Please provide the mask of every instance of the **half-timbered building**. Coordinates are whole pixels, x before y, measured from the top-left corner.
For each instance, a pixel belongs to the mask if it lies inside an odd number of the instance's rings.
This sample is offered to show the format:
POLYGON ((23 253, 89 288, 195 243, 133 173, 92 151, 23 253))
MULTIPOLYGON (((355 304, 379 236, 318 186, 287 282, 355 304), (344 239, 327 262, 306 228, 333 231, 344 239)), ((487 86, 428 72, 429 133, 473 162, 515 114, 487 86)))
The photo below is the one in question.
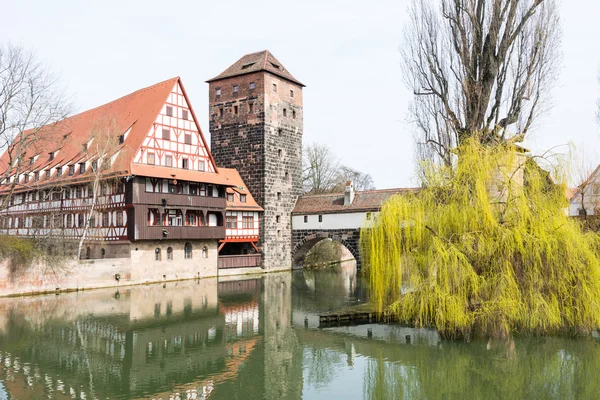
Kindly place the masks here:
POLYGON ((176 261, 180 268, 217 265, 219 243, 244 239, 251 243, 258 234, 259 207, 255 203, 236 171, 221 172, 215 163, 180 78, 174 78, 143 89, 111 102, 17 137, 16 141, 0 159, 0 193, 3 197, 0 221, 1 233, 30 237, 45 236, 59 238, 67 251, 86 259, 131 257, 132 261, 146 265, 176 261), (227 227, 234 215, 237 219, 235 228, 227 227), (230 194, 240 201, 227 202, 230 194), (229 203, 233 208, 225 210, 229 203))

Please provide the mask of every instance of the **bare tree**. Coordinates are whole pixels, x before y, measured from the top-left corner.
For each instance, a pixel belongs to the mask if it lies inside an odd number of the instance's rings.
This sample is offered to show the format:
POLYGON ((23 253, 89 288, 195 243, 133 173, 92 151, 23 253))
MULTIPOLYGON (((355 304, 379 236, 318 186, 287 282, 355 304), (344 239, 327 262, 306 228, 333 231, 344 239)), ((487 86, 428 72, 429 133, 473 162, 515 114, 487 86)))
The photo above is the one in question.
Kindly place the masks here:
POLYGON ((118 138, 123 132, 119 131, 115 120, 111 118, 96 121, 91 131, 87 142, 84 149, 91 164, 92 177, 88 188, 91 192, 91 201, 85 218, 84 227, 79 239, 77 255, 77 259, 81 259, 83 247, 85 242, 89 237, 89 233, 92 228, 91 221, 96 220, 96 209, 98 205, 98 201, 101 190, 101 186, 111 183, 105 175, 112 165, 112 157, 116 147, 118 146, 118 138))
POLYGON ((342 165, 339 169, 338 174, 338 183, 334 190, 340 192, 344 191, 346 182, 350 180, 353 184, 355 190, 359 191, 370 190, 375 189, 375 185, 372 177, 370 174, 361 172, 347 166, 342 165))
POLYGON ((452 148, 467 138, 478 135, 483 144, 509 139, 519 142, 526 135, 536 118, 547 106, 549 86, 553 80, 558 59, 559 21, 554 0, 439 0, 434 2, 427 0, 414 0, 409 10, 411 21, 405 30, 405 43, 402 49, 404 71, 408 86, 414 91, 414 101, 410 110, 416 126, 419 156, 450 165, 452 161, 452 148))
MULTIPOLYGON (((0 177, 0 181, 4 181, 9 177, 18 177, 25 166, 23 156, 29 147, 36 145, 43 148, 44 135, 37 134, 41 129, 66 117, 72 107, 58 86, 58 81, 44 65, 40 63, 32 53, 14 45, 8 44, 0 44, 0 150, 6 150, 6 165, 0 166, 3 173, 0 177)), ((13 192, 19 183, 19 179, 12 179, 9 186, 8 195, 3 197, 0 208, 4 209, 13 192)))
POLYGON ((325 145, 315 143, 311 143, 306 145, 303 151, 303 188, 305 193, 318 194, 331 192, 338 182, 339 162, 337 158, 329 148, 325 145))
POLYGON ((339 160, 328 146, 314 142, 306 145, 303 151, 303 188, 305 193, 318 194, 336 192, 344 192, 346 181, 352 181, 356 190, 368 190, 376 188, 370 174, 361 172, 340 164, 339 160))

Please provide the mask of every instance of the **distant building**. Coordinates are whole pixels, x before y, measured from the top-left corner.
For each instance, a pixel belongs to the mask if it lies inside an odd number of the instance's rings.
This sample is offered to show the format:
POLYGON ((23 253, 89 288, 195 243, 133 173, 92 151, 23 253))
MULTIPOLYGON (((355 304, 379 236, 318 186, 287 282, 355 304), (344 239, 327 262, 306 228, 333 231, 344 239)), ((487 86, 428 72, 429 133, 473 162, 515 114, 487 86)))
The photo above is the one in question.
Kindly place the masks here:
POLYGON ((569 216, 591 216, 597 214, 600 207, 600 164, 578 188, 570 189, 566 196, 569 198, 569 216))

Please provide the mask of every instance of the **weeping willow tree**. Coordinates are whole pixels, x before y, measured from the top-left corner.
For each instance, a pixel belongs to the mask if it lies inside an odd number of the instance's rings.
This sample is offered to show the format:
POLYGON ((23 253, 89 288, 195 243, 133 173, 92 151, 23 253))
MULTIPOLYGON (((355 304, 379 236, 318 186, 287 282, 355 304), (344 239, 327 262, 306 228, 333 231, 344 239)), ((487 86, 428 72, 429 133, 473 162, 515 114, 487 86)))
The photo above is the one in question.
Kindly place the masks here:
POLYGON ((472 137, 455 149, 456 161, 453 166, 433 165, 425 169, 425 184, 423 190, 414 195, 393 197, 384 204, 374 227, 361 236, 361 240, 370 276, 372 299, 379 309, 391 312, 402 322, 421 327, 435 327, 445 337, 469 338, 478 335, 507 336, 516 332, 581 334, 600 327, 600 235, 583 232, 579 223, 566 215, 565 185, 551 183, 547 174, 532 160, 520 155, 510 143, 489 146, 472 137))

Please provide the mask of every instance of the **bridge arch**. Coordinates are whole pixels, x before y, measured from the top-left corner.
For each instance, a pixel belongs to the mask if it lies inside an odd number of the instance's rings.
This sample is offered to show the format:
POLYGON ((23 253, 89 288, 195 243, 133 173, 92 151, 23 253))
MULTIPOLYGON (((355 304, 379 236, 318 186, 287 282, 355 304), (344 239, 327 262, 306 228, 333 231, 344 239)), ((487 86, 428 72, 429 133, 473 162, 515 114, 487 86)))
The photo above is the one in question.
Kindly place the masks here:
POLYGON ((341 244, 352 254, 356 261, 357 270, 360 270, 361 266, 360 250, 359 245, 360 233, 357 229, 357 232, 349 233, 344 231, 344 235, 334 231, 322 231, 318 232, 310 231, 305 232, 297 231, 293 232, 292 257, 292 261, 294 266, 302 265, 305 257, 312 248, 319 242, 326 239, 330 239, 341 244))

